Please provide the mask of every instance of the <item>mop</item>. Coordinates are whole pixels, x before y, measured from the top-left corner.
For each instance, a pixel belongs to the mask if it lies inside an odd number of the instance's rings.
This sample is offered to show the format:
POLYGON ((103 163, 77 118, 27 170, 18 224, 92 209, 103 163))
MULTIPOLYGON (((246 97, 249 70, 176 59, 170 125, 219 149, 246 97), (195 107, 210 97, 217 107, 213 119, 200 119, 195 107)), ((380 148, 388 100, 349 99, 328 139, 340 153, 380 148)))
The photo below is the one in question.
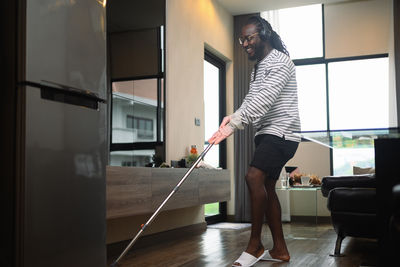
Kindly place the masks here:
POLYGON ((204 157, 211 148, 213 145, 213 143, 210 143, 200 155, 192 166, 185 174, 182 178, 166 198, 157 209, 146 223, 141 225, 141 229, 139 231, 120 255, 110 266, 111 267, 117 267, 119 262, 126 254, 138 239, 145 229, 149 226, 159 213, 163 207, 173 195, 177 192, 179 188, 190 174, 193 170, 204 157))

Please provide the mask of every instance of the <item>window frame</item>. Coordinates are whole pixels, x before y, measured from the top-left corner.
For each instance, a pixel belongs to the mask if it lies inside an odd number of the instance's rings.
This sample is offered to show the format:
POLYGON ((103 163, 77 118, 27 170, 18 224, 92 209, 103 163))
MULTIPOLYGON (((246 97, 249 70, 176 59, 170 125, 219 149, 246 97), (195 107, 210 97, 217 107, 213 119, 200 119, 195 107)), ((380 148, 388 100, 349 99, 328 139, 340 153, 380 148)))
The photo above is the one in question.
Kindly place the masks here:
MULTIPOLYGON (((336 58, 326 58, 325 43, 325 21, 324 4, 321 4, 322 12, 322 34, 323 56, 321 57, 310 58, 298 59, 294 59, 293 62, 295 66, 302 66, 318 64, 325 64, 325 73, 326 83, 325 87, 326 93, 326 112, 327 120, 326 131, 329 137, 329 141, 332 142, 332 137, 330 123, 330 108, 329 101, 330 103, 329 90, 329 63, 337 62, 350 61, 360 60, 367 59, 372 59, 389 57, 389 53, 374 54, 357 56, 353 56, 336 58)), ((334 172, 333 155, 333 151, 334 150, 330 149, 330 173, 332 176, 334 172)), ((303 138, 301 142, 311 142, 303 138)), ((359 130, 358 128, 353 130, 359 130)))
MULTIPOLYGON (((219 121, 222 121, 226 114, 226 64, 220 59, 214 55, 209 51, 205 49, 204 56, 204 60, 210 63, 215 66, 219 69, 219 121)), ((219 144, 219 159, 221 168, 226 169, 226 160, 227 156, 226 151, 226 141, 224 141, 219 144)), ((204 145, 208 145, 208 141, 206 141, 204 145)))
MULTIPOLYGON (((157 79, 157 100, 156 123, 156 141, 148 142, 115 143, 112 140, 112 125, 113 100, 110 101, 110 127, 109 152, 118 151, 148 150, 151 149, 162 153, 162 158, 165 159, 165 134, 166 136, 165 127, 166 123, 165 118, 166 99, 165 56, 164 49, 165 51, 165 26, 160 26, 157 34, 158 42, 158 74, 152 75, 128 77, 119 79, 110 79, 110 87, 115 82, 132 81, 148 79, 157 79), (161 129, 161 120, 163 121, 162 128, 164 129, 161 129), (160 103, 164 103, 163 107, 160 103), (164 109, 163 113, 160 111, 164 109), (156 149, 160 147, 163 149, 156 149), (162 32, 163 38, 161 35, 162 32)), ((113 94, 112 89, 110 93, 112 99, 113 94)))
MULTIPOLYGON (((211 52, 205 48, 204 53, 204 61, 206 61, 217 67, 219 70, 219 122, 226 116, 226 63, 211 52)), ((211 224, 219 222, 225 221, 227 217, 227 202, 219 202, 219 214, 215 215, 206 216, 205 219, 207 224, 211 224)), ((226 139, 219 144, 219 160, 221 168, 226 169, 227 167, 227 160, 226 139)), ((206 139, 205 146, 209 144, 206 139)))

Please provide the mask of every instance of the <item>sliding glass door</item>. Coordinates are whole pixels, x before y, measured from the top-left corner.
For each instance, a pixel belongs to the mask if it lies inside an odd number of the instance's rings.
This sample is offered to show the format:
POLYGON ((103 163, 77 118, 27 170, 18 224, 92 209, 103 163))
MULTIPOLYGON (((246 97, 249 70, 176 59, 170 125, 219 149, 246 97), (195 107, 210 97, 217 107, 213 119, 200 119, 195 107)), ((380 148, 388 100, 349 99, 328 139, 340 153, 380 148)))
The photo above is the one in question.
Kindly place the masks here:
MULTIPOLYGON (((208 146, 208 141, 207 141, 218 128, 222 119, 225 115, 225 99, 226 101, 225 92, 226 88, 225 83, 225 62, 215 56, 209 52, 205 50, 204 63, 204 108, 205 112, 204 116, 205 134, 205 141, 204 146, 208 146)), ((224 141, 216 147, 210 150, 204 159, 206 163, 216 168, 219 167, 226 168, 226 142, 224 141)), ((212 223, 225 220, 226 218, 226 202, 221 203, 213 203, 205 205, 205 214, 207 223, 212 223)))

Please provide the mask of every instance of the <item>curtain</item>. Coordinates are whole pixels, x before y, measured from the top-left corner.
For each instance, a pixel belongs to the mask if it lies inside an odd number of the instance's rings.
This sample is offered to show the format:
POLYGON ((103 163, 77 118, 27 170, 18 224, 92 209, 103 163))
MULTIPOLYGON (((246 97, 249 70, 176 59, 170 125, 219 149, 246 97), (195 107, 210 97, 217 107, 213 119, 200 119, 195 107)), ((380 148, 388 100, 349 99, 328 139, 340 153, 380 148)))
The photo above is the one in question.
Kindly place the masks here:
MULTIPOLYGON (((235 187, 235 221, 240 222, 249 222, 251 219, 251 215, 249 194, 245 180, 246 173, 254 152, 254 132, 251 125, 243 130, 237 131, 234 136, 234 157, 235 165, 234 169, 235 187)), ((234 16, 234 110, 237 110, 240 106, 249 89, 250 76, 254 63, 248 60, 248 56, 239 44, 237 40, 241 34, 241 28, 249 17, 257 14, 234 16)))

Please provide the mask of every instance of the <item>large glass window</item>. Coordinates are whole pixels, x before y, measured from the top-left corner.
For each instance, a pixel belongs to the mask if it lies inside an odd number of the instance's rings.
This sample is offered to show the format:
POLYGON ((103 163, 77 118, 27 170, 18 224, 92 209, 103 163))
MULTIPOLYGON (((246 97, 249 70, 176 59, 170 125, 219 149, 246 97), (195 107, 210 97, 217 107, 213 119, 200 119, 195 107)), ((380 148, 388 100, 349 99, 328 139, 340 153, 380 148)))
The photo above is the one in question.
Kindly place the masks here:
POLYGON ((156 133, 153 126, 157 124, 157 110, 158 104, 157 99, 158 83, 158 79, 146 79, 142 80, 135 80, 131 81, 115 82, 112 84, 113 94, 112 143, 128 143, 139 142, 156 141, 156 133))
POLYGON ((154 0, 150 1, 114 1, 106 6, 107 10, 107 40, 107 50, 109 62, 108 76, 110 80, 110 108, 109 112, 110 136, 110 145, 109 164, 115 166, 154 166, 159 163, 165 161, 164 115, 165 79, 165 10, 166 0, 154 0))
POLYGON ((287 47, 292 59, 298 59, 319 57, 323 56, 322 8, 320 4, 312 5, 262 12, 260 17, 264 17, 267 21, 269 21, 272 27, 281 37, 287 47))
POLYGON ((298 88, 299 110, 301 122, 301 131, 316 131, 327 130, 326 101, 326 85, 325 64, 317 64, 315 65, 309 65, 297 66, 296 73, 298 88))
POLYGON ((353 167, 355 166, 363 168, 375 168, 374 155, 374 144, 372 139, 368 140, 363 140, 362 137, 359 139, 353 139, 352 136, 337 136, 336 137, 334 133, 333 138, 340 139, 335 141, 334 148, 332 152, 334 172, 335 175, 349 175, 353 174, 353 167))
MULTIPOLYGON (((204 61, 204 116, 205 138, 204 147, 209 146, 207 139, 211 137, 214 132, 218 130, 221 121, 225 113, 225 89, 226 91, 225 82, 225 63, 217 57, 209 52, 205 50, 204 61)), ((210 150, 204 158, 204 161, 214 167, 219 167, 226 168, 226 142, 224 141, 216 147, 210 150)), ((226 216, 226 202, 221 203, 211 203, 205 205, 205 214, 207 223, 213 223, 224 220, 226 216)))
POLYGON ((153 157, 155 153, 155 146, 162 141, 163 131, 163 120, 164 108, 162 99, 163 97, 163 83, 161 78, 144 79, 114 82, 112 84, 112 130, 111 134, 112 140, 110 158, 110 165, 117 166, 145 166, 153 161, 153 157))
MULTIPOLYGON (((328 63, 329 75, 330 126, 331 130, 346 129, 354 129, 385 128, 389 127, 389 111, 388 58, 356 60, 328 63)), ((375 167, 374 156, 374 145, 373 140, 363 140, 362 137, 355 139, 351 136, 341 135, 333 138, 341 138, 333 143, 336 144, 332 153, 333 167, 335 175, 348 175, 353 173, 353 166, 362 167, 375 167)))
MULTIPOLYGON (((300 7, 262 12, 261 16, 268 20, 286 45, 292 59, 296 66, 296 74, 298 85, 299 108, 302 131, 328 131, 336 130, 388 128, 391 111, 389 107, 389 62, 387 54, 357 56, 352 56, 340 58, 325 58, 323 26, 324 24, 323 5, 311 5, 300 7)), ((331 138, 336 138, 332 152, 332 167, 334 175, 351 174, 353 166, 366 167, 374 167, 374 151, 372 138, 367 143, 362 136, 358 138, 350 137, 345 134, 336 135, 332 133, 331 138)))
MULTIPOLYGON (((218 67, 205 60, 204 63, 204 99, 205 137, 206 139, 212 136, 213 134, 219 127, 220 122, 219 109, 219 69, 218 67)), ((219 149, 211 149, 204 158, 204 161, 214 167, 220 167, 220 161, 219 157, 220 153, 219 149)), ((209 142, 205 141, 205 146, 207 146, 209 142)))
POLYGON ((155 155, 155 150, 153 149, 145 149, 141 150, 130 150, 126 151, 122 150, 118 151, 111 151, 110 156, 110 165, 113 166, 134 167, 135 166, 146 166, 146 165, 151 163, 153 159, 152 160, 154 153, 155 155))
POLYGON ((389 75, 388 70, 388 58, 378 58, 372 59, 354 60, 328 63, 329 75, 329 95, 330 117, 330 130, 345 129, 384 128, 389 126, 389 90, 388 79, 389 75))

